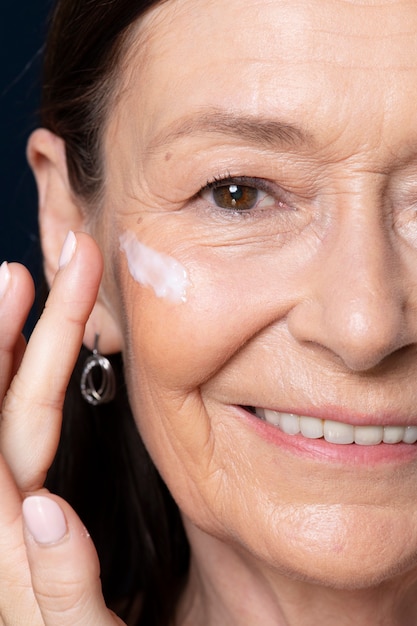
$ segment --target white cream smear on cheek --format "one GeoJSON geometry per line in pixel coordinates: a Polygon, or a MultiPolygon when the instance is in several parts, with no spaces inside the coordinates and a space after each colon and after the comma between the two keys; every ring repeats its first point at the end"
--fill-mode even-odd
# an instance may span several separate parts
{"type": "Polygon", "coordinates": [[[119,237],[120,248],[125,254],[127,259],[129,271],[133,279],[143,286],[152,288],[157,297],[164,298],[174,302],[186,302],[187,298],[187,289],[191,284],[186,270],[181,264],[171,257],[163,253],[160,253],[140,242],[136,236],[132,231],[126,231],[119,237]]]}

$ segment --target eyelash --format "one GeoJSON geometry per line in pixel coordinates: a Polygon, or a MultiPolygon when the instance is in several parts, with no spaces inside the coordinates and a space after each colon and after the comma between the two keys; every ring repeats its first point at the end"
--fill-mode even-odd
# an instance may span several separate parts
{"type": "MultiPolygon", "coordinates": [[[[256,190],[256,192],[262,192],[273,199],[278,206],[285,207],[286,203],[281,200],[276,198],[276,191],[269,182],[263,179],[245,176],[232,176],[228,175],[224,177],[215,177],[206,184],[196,196],[204,199],[204,195],[211,191],[219,190],[233,186],[256,190]]],[[[222,207],[217,205],[214,199],[208,200],[217,211],[234,215],[247,215],[257,210],[263,210],[273,208],[271,204],[265,207],[257,207],[260,201],[258,197],[253,207],[243,209],[232,207],[222,207]]]]}
{"type": "Polygon", "coordinates": [[[209,180],[204,188],[211,188],[222,185],[233,184],[251,186],[255,187],[263,191],[271,192],[271,186],[266,180],[254,177],[246,176],[233,176],[229,174],[224,175],[226,176],[216,176],[209,180]]]}

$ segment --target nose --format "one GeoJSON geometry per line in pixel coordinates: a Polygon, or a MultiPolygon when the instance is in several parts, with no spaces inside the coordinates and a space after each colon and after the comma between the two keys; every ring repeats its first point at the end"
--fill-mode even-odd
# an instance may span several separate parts
{"type": "Polygon", "coordinates": [[[417,341],[416,306],[417,258],[413,252],[414,270],[391,226],[385,224],[376,214],[348,212],[328,239],[324,238],[322,247],[314,263],[309,269],[306,279],[309,283],[305,297],[293,308],[288,317],[288,328],[298,342],[308,342],[326,349],[341,359],[347,368],[354,371],[363,372],[374,368],[390,355],[417,341]]]}

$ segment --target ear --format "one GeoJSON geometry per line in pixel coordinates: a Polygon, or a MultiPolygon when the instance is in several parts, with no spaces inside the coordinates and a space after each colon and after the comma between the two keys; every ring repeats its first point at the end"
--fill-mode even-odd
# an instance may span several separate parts
{"type": "MultiPolygon", "coordinates": [[[[45,129],[38,129],[30,136],[27,148],[27,157],[37,183],[39,202],[39,223],[41,243],[43,252],[45,276],[50,287],[58,268],[58,263],[62,247],[69,230],[89,232],[88,222],[85,209],[72,190],[68,176],[64,141],[53,133],[45,129]]],[[[122,341],[120,330],[104,295],[100,293],[86,327],[83,344],[93,350],[96,333],[100,336],[99,351],[106,354],[121,351],[122,341]]]]}

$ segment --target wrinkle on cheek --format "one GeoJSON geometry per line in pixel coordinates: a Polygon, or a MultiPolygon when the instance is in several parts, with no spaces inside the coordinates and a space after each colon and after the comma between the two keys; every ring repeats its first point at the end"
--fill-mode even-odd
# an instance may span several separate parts
{"type": "Polygon", "coordinates": [[[126,231],[119,237],[120,248],[125,254],[127,259],[129,271],[133,279],[143,286],[152,288],[157,296],[175,302],[186,302],[187,298],[187,291],[191,284],[186,270],[181,264],[171,257],[165,254],[159,252],[145,245],[139,241],[134,233],[130,231],[126,231]]]}

